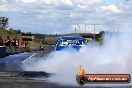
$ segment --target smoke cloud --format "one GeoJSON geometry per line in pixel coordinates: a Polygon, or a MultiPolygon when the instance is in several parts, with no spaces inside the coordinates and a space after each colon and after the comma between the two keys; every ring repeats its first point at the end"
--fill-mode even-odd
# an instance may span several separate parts
{"type": "Polygon", "coordinates": [[[132,54],[131,56],[132,48],[132,39],[131,34],[132,36],[132,32],[129,28],[130,26],[125,24],[121,26],[123,27],[122,28],[119,33],[114,34],[113,36],[109,35],[105,35],[105,38],[103,42],[103,45],[99,46],[101,45],[92,46],[91,48],[91,42],[88,46],[81,48],[78,52],[72,49],[68,51],[54,52],[50,53],[47,57],[40,58],[38,59],[34,57],[30,63],[26,64],[24,68],[26,70],[41,71],[45,71],[51,73],[56,73],[56,75],[50,78],[51,81],[60,83],[65,84],[72,84],[76,85],[77,84],[75,78],[77,71],[77,67],[81,64],[88,74],[108,74],[131,74],[132,76],[131,66],[132,68],[132,54]]]}

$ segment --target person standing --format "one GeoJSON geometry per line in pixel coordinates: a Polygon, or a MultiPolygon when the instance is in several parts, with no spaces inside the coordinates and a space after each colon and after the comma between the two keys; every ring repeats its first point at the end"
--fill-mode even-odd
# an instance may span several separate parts
{"type": "Polygon", "coordinates": [[[12,50],[13,54],[16,53],[16,40],[14,38],[11,43],[12,50]]]}
{"type": "Polygon", "coordinates": [[[0,38],[0,46],[3,46],[3,39],[1,35],[0,38]]]}
{"type": "Polygon", "coordinates": [[[11,45],[15,47],[16,45],[16,40],[14,38],[13,41],[12,40],[11,45]]]}
{"type": "Polygon", "coordinates": [[[3,46],[4,44],[2,36],[0,36],[0,58],[2,58],[6,56],[6,47],[3,46]]]}
{"type": "Polygon", "coordinates": [[[6,51],[7,54],[11,54],[11,41],[9,36],[7,36],[7,40],[5,41],[6,51]]]}

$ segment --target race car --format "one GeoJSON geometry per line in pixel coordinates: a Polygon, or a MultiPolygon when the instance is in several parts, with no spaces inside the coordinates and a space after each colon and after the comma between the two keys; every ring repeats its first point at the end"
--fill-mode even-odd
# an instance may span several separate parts
{"type": "Polygon", "coordinates": [[[79,50],[81,50],[79,49],[87,44],[87,40],[86,39],[82,37],[70,36],[63,36],[65,37],[61,37],[57,39],[56,46],[55,50],[58,51],[64,50],[64,49],[68,48],[72,48],[78,51],[79,50]]]}

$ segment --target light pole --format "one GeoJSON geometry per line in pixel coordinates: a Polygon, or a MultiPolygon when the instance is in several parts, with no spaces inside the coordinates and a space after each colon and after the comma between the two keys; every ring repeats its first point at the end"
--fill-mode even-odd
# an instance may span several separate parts
{"type": "Polygon", "coordinates": [[[85,24],[85,38],[86,36],[87,24],[85,24]]]}
{"type": "Polygon", "coordinates": [[[86,31],[87,27],[86,29],[87,25],[86,23],[85,25],[85,33],[86,35],[86,31]]]}
{"type": "Polygon", "coordinates": [[[93,24],[94,28],[94,36],[95,34],[95,25],[97,24],[93,24]]]}
{"type": "Polygon", "coordinates": [[[78,25],[79,30],[78,28],[80,34],[80,25],[78,25]]]}
{"type": "Polygon", "coordinates": [[[76,25],[75,27],[75,35],[76,33],[76,25]]]}
{"type": "Polygon", "coordinates": [[[95,25],[97,24],[93,24],[94,28],[94,40],[95,38],[95,25]]]}

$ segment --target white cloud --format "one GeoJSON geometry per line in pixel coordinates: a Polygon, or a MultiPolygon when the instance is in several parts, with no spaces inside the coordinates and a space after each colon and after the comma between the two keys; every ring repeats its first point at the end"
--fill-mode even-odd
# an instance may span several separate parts
{"type": "Polygon", "coordinates": [[[38,0],[21,0],[25,3],[34,3],[38,0]]]}
{"type": "Polygon", "coordinates": [[[0,7],[0,11],[5,12],[7,12],[9,9],[8,10],[9,6],[7,5],[1,5],[0,7]]]}
{"type": "MultiPolygon", "coordinates": [[[[61,4],[62,3],[68,5],[72,5],[73,4],[71,0],[58,0],[58,3],[61,4]]],[[[57,0],[56,1],[57,3],[57,0]]]]}
{"type": "Polygon", "coordinates": [[[129,21],[127,20],[131,19],[131,15],[132,13],[131,11],[132,5],[129,1],[127,2],[121,0],[117,2],[121,2],[119,3],[118,3],[107,5],[102,1],[104,0],[1,0],[0,3],[0,16],[5,16],[9,17],[10,20],[14,20],[9,24],[14,27],[19,27],[19,26],[24,30],[34,31],[41,30],[43,33],[48,32],[61,32],[63,33],[70,32],[71,28],[73,28],[69,26],[87,23],[99,23],[112,24],[113,20],[111,19],[115,18],[118,20],[115,20],[123,23],[124,19],[125,20],[129,21]],[[26,23],[31,23],[29,24],[33,26],[26,25],[26,23]],[[36,30],[31,30],[34,29],[34,26],[36,30]],[[38,24],[34,24],[34,22],[36,23],[38,24]]]}
{"type": "Polygon", "coordinates": [[[103,1],[100,0],[74,0],[75,3],[79,4],[88,5],[100,3],[103,1]]]}
{"type": "Polygon", "coordinates": [[[115,5],[109,5],[107,6],[101,6],[101,8],[107,11],[110,11],[114,13],[119,13],[123,11],[120,9],[115,5]]]}
{"type": "Polygon", "coordinates": [[[72,1],[70,0],[54,0],[53,3],[53,7],[54,5],[55,9],[60,10],[69,10],[73,9],[74,6],[72,1]]]}
{"type": "Polygon", "coordinates": [[[7,12],[12,11],[16,11],[21,10],[19,8],[15,8],[12,4],[7,3],[3,3],[3,5],[1,2],[0,7],[0,12],[7,12]]]}

